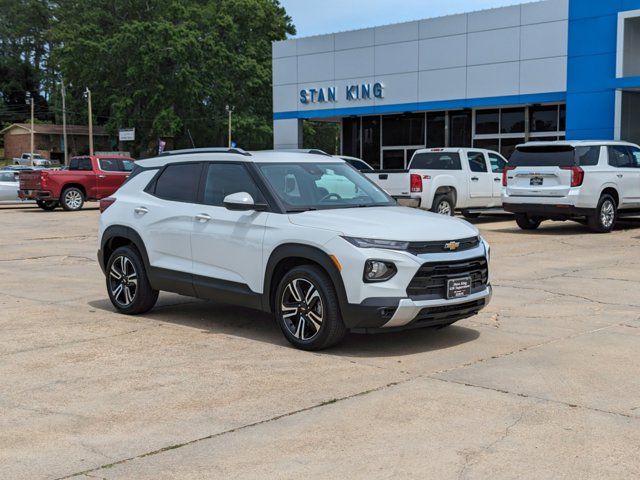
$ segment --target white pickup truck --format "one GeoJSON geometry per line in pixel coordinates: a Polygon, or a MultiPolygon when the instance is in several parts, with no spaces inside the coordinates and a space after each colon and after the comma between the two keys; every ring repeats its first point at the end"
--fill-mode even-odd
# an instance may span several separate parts
{"type": "Polygon", "coordinates": [[[488,150],[469,148],[430,148],[416,151],[411,159],[408,170],[384,170],[363,173],[403,205],[416,207],[445,215],[453,215],[456,210],[461,210],[466,218],[475,218],[481,214],[477,211],[501,207],[502,172],[507,165],[507,160],[498,153],[488,150]]]}
{"type": "Polygon", "coordinates": [[[31,153],[23,153],[19,158],[13,158],[13,164],[16,165],[28,166],[41,167],[51,167],[51,162],[47,159],[43,157],[39,154],[33,154],[33,159],[31,153]]]}

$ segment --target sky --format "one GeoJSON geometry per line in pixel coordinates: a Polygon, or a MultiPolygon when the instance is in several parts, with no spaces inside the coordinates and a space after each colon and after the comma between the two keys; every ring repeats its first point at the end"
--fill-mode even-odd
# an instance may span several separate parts
{"type": "Polygon", "coordinates": [[[297,30],[297,37],[302,37],[343,31],[453,14],[523,3],[532,0],[280,0],[288,14],[292,17],[297,30]]]}

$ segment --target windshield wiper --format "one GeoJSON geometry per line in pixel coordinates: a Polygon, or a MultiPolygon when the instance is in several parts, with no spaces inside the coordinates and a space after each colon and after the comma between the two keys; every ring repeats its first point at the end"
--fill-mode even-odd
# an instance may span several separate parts
{"type": "Polygon", "coordinates": [[[308,211],[315,211],[318,209],[314,207],[299,207],[301,208],[297,208],[287,209],[287,213],[300,213],[308,211]]]}

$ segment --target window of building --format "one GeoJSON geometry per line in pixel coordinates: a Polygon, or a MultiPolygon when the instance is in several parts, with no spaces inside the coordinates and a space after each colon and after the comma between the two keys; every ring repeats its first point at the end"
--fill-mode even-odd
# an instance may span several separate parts
{"type": "Polygon", "coordinates": [[[360,135],[360,118],[344,118],[343,121],[342,154],[346,156],[350,156],[360,158],[360,146],[361,142],[360,135]]]}
{"type": "Polygon", "coordinates": [[[380,116],[374,116],[372,117],[362,117],[362,159],[375,169],[380,169],[380,131],[380,116]]]}
{"type": "Polygon", "coordinates": [[[557,105],[539,105],[527,107],[492,109],[481,109],[475,111],[473,142],[474,147],[497,151],[507,158],[512,154],[516,146],[527,141],[554,141],[565,138],[566,108],[564,104],[557,105]]]}
{"type": "Polygon", "coordinates": [[[622,34],[622,49],[618,54],[618,77],[627,77],[640,76],[640,16],[637,15],[637,12],[628,12],[620,18],[622,34]]]}
{"type": "Polygon", "coordinates": [[[421,114],[411,114],[387,116],[383,116],[382,136],[383,134],[383,146],[412,146],[425,145],[425,116],[422,112],[421,114]]]}
{"type": "Polygon", "coordinates": [[[427,115],[427,128],[426,137],[427,135],[426,147],[431,148],[444,147],[446,144],[446,112],[429,112],[427,115]]]}
{"type": "Polygon", "coordinates": [[[192,203],[196,203],[197,195],[202,169],[202,164],[198,163],[187,163],[183,164],[172,164],[167,166],[162,172],[156,181],[154,192],[156,196],[167,200],[192,203]]]}
{"type": "Polygon", "coordinates": [[[472,111],[455,111],[453,112],[449,112],[450,124],[449,147],[470,147],[472,140],[472,111]]]}

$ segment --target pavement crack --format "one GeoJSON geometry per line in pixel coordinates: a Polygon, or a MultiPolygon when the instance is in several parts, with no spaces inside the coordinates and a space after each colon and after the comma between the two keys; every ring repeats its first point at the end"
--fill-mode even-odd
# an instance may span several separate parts
{"type": "Polygon", "coordinates": [[[87,476],[92,473],[103,469],[110,468],[132,461],[156,455],[168,451],[177,449],[211,439],[234,433],[265,424],[271,423],[282,419],[318,409],[324,407],[384,390],[407,383],[410,381],[420,378],[421,376],[414,377],[387,383],[383,385],[338,398],[329,399],[313,405],[281,414],[265,419],[257,421],[199,438],[167,446],[162,448],[119,460],[112,463],[103,465],[57,478],[54,480],[63,480],[84,475],[87,476]]]}
{"type": "Polygon", "coordinates": [[[621,412],[607,410],[580,404],[571,403],[560,400],[553,399],[519,392],[513,392],[508,390],[462,381],[434,376],[426,376],[426,378],[452,384],[485,390],[532,400],[560,405],[571,408],[577,408],[589,411],[610,415],[622,417],[627,419],[640,420],[638,416],[621,412]]]}
{"type": "Polygon", "coordinates": [[[533,291],[537,291],[547,293],[551,295],[588,301],[588,302],[602,305],[638,308],[640,308],[640,304],[627,304],[612,302],[606,302],[579,295],[548,290],[542,288],[536,287],[528,287],[512,285],[500,284],[494,284],[495,287],[506,288],[510,288],[520,290],[533,291]]]}

